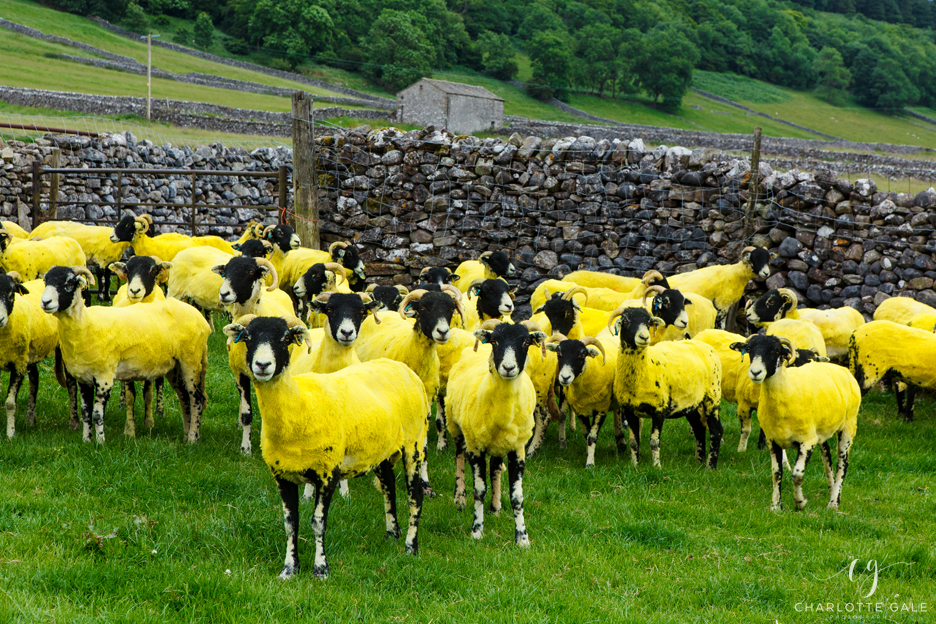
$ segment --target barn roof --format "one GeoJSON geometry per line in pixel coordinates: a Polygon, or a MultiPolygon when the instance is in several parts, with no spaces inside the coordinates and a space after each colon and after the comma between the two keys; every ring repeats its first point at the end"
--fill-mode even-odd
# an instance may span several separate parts
{"type": "Polygon", "coordinates": [[[405,91],[410,89],[421,83],[425,83],[435,87],[446,93],[457,95],[495,100],[500,101],[504,100],[482,87],[446,81],[425,78],[404,90],[405,91]]]}

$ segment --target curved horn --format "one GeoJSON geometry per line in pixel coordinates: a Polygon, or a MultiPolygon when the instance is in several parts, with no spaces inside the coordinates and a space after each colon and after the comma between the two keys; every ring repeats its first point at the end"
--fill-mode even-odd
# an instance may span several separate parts
{"type": "Polygon", "coordinates": [[[448,284],[445,284],[440,287],[441,291],[449,294],[454,299],[458,302],[461,302],[462,298],[462,294],[460,290],[452,285],[448,284]]]}
{"type": "Polygon", "coordinates": [[[419,277],[421,277],[429,271],[433,267],[429,267],[427,266],[422,269],[419,274],[419,277]]]}
{"type": "Polygon", "coordinates": [[[267,240],[263,239],[259,239],[262,245],[267,252],[273,248],[273,245],[267,240]]]}
{"type": "Polygon", "coordinates": [[[613,322],[617,317],[622,315],[623,313],[629,306],[622,304],[618,308],[611,312],[607,324],[607,328],[612,332],[612,326],[613,322]]]}
{"type": "Polygon", "coordinates": [[[551,335],[547,338],[546,342],[547,344],[552,343],[559,343],[564,341],[568,339],[565,335],[560,332],[556,331],[551,335]]]}
{"type": "Polygon", "coordinates": [[[262,229],[261,234],[262,237],[266,237],[268,234],[274,230],[276,226],[274,225],[268,225],[262,229]]]}
{"type": "Polygon", "coordinates": [[[786,346],[789,350],[790,354],[787,358],[787,365],[792,364],[795,360],[797,356],[797,351],[792,342],[792,341],[785,337],[781,336],[777,336],[782,345],[786,346]]]}
{"type": "Polygon", "coordinates": [[[595,338],[591,336],[586,336],[581,339],[581,341],[585,346],[592,345],[596,347],[600,351],[602,355],[602,364],[604,365],[606,361],[606,356],[604,348],[600,341],[595,338]]]}
{"type": "Polygon", "coordinates": [[[336,246],[337,247],[345,248],[350,244],[343,241],[336,241],[331,244],[328,249],[330,255],[334,256],[336,246]]]}
{"type": "Polygon", "coordinates": [[[479,255],[479,261],[483,261],[494,253],[491,251],[486,251],[479,255]]]}
{"type": "Polygon", "coordinates": [[[370,283],[366,288],[364,292],[369,293],[373,292],[376,288],[378,285],[375,283],[370,283]]]}
{"type": "MultiPolygon", "coordinates": [[[[332,262],[324,263],[324,268],[335,273],[336,275],[340,275],[343,281],[347,283],[347,273],[344,267],[337,263],[332,262]]],[[[337,282],[336,285],[341,283],[342,282],[337,282]]]]}
{"type": "Polygon", "coordinates": [[[646,288],[642,300],[642,305],[646,305],[648,296],[650,292],[655,292],[659,294],[663,293],[666,289],[659,285],[654,285],[646,288]]]}
{"type": "Polygon", "coordinates": [[[264,258],[256,258],[255,261],[258,266],[263,266],[268,268],[271,273],[273,277],[273,282],[271,286],[267,287],[266,291],[271,292],[277,289],[279,282],[279,278],[276,270],[273,264],[268,260],[264,258]]]}
{"type": "Polygon", "coordinates": [[[418,301],[427,291],[423,289],[417,289],[407,294],[401,303],[398,311],[401,317],[405,319],[409,319],[405,314],[405,310],[411,301],[417,300],[418,301]]]}
{"type": "MultiPolygon", "coordinates": [[[[490,319],[481,324],[481,326],[477,329],[482,329],[490,331],[493,331],[496,326],[504,322],[498,319],[490,319]]],[[[480,342],[476,337],[473,349],[474,352],[477,352],[480,342]]]]}
{"type": "MultiPolygon", "coordinates": [[[[284,315],[280,317],[286,321],[288,328],[292,328],[297,326],[306,327],[304,323],[298,318],[294,316],[290,315],[284,315]]],[[[305,336],[304,341],[307,347],[308,353],[312,353],[312,344],[308,333],[307,331],[305,336]]]]}
{"type": "Polygon", "coordinates": [[[245,327],[254,319],[258,316],[254,314],[246,314],[234,320],[234,322],[241,325],[245,327]]]}
{"type": "Polygon", "coordinates": [[[84,276],[88,279],[90,285],[96,285],[95,277],[87,267],[80,265],[76,265],[69,268],[77,275],[84,276]]]}
{"type": "Polygon", "coordinates": [[[541,326],[535,321],[529,319],[520,322],[520,324],[526,327],[530,331],[542,331],[541,326]]]}
{"type": "Polygon", "coordinates": [[[409,290],[405,285],[399,284],[400,285],[395,285],[395,287],[401,295],[405,296],[409,294],[409,290]]]}
{"type": "MultiPolygon", "coordinates": [[[[373,299],[368,292],[362,292],[358,294],[364,304],[372,303],[373,299]]],[[[379,325],[381,322],[375,311],[371,311],[375,324],[379,325]]]]}
{"type": "Polygon", "coordinates": [[[756,249],[757,248],[752,246],[748,246],[744,248],[743,248],[740,255],[741,258],[744,258],[746,254],[748,254],[756,249]]]}
{"type": "Polygon", "coordinates": [[[5,274],[12,279],[12,280],[18,284],[21,284],[23,281],[21,276],[19,272],[13,271],[9,272],[5,274]]]}
{"type": "Polygon", "coordinates": [[[571,300],[575,294],[582,294],[586,297],[584,303],[587,304],[588,300],[588,293],[587,289],[581,286],[577,285],[568,290],[562,295],[562,299],[567,300],[571,300]]]}
{"type": "Polygon", "coordinates": [[[786,288],[782,288],[778,289],[778,293],[782,298],[787,299],[792,303],[792,308],[795,309],[798,305],[798,299],[795,292],[786,288]]]}
{"type": "Polygon", "coordinates": [[[332,294],[335,294],[332,292],[324,292],[316,296],[314,300],[323,303],[327,303],[327,302],[332,294]]]}
{"type": "Polygon", "coordinates": [[[661,281],[665,279],[663,275],[659,271],[655,270],[648,270],[643,276],[641,281],[644,285],[648,284],[652,280],[661,280],[661,281]]]}
{"type": "Polygon", "coordinates": [[[473,287],[486,281],[486,278],[478,278],[474,280],[473,280],[469,286],[467,291],[470,291],[473,287]]]}

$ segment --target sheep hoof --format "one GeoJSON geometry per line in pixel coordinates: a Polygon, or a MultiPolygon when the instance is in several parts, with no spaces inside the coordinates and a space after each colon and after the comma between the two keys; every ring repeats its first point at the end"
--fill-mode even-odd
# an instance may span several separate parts
{"type": "Polygon", "coordinates": [[[803,510],[806,506],[807,502],[807,498],[806,500],[805,498],[800,501],[795,501],[795,506],[797,510],[803,510]]]}
{"type": "Polygon", "coordinates": [[[387,529],[386,536],[387,539],[398,539],[402,533],[399,527],[395,527],[394,529],[388,530],[387,529]]]}
{"type": "Polygon", "coordinates": [[[134,436],[135,438],[135,427],[132,427],[128,425],[129,426],[125,426],[125,428],[124,432],[125,436],[133,438],[134,436]]]}
{"type": "Polygon", "coordinates": [[[443,451],[447,449],[447,442],[445,438],[444,437],[440,437],[437,444],[437,451],[443,451]]]}
{"type": "Polygon", "coordinates": [[[596,466],[595,465],[592,461],[592,463],[586,463],[585,466],[586,469],[592,469],[596,466]]]}
{"type": "Polygon", "coordinates": [[[423,488],[423,493],[425,497],[432,498],[436,498],[437,496],[436,492],[434,491],[428,483],[424,483],[423,488]]]}
{"type": "Polygon", "coordinates": [[[777,503],[779,504],[771,505],[770,510],[776,512],[780,512],[784,509],[782,509],[782,504],[777,503]]]}
{"type": "Polygon", "coordinates": [[[527,534],[525,533],[518,533],[515,537],[516,543],[518,547],[525,548],[530,548],[530,542],[527,534]]]}
{"type": "Polygon", "coordinates": [[[405,551],[407,555],[417,556],[419,552],[418,545],[407,543],[405,547],[405,551]]]}
{"type": "Polygon", "coordinates": [[[251,455],[252,451],[251,447],[244,447],[242,446],[240,450],[242,454],[247,455],[251,455]]]}
{"type": "Polygon", "coordinates": [[[69,421],[69,428],[73,430],[78,430],[81,426],[78,420],[74,419],[69,421]]]}
{"type": "Polygon", "coordinates": [[[489,509],[489,512],[496,516],[499,516],[501,511],[501,507],[494,507],[492,504],[489,509]]]}
{"type": "Polygon", "coordinates": [[[318,579],[325,580],[329,577],[329,570],[327,564],[322,566],[316,566],[313,571],[313,576],[318,579]]]}
{"type": "Polygon", "coordinates": [[[456,495],[454,499],[454,506],[458,512],[464,511],[466,503],[466,498],[464,494],[460,496],[456,495]]]}
{"type": "Polygon", "coordinates": [[[831,509],[836,509],[839,507],[839,503],[836,501],[830,501],[829,505],[828,503],[828,508],[831,509]]]}
{"type": "Polygon", "coordinates": [[[479,540],[483,538],[483,530],[473,530],[472,533],[472,538],[476,540],[479,540]]]}
{"type": "Polygon", "coordinates": [[[563,449],[566,448],[567,444],[565,440],[560,440],[559,443],[559,447],[563,449]]]}
{"type": "Polygon", "coordinates": [[[289,580],[298,571],[295,567],[291,566],[286,566],[279,575],[280,580],[289,580]]]}

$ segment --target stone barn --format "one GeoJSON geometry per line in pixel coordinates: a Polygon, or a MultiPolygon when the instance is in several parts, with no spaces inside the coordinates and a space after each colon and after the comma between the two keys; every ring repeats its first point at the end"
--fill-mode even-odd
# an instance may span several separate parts
{"type": "Polygon", "coordinates": [[[489,131],[503,127],[503,100],[483,87],[431,79],[423,79],[418,82],[397,93],[397,112],[399,121],[426,126],[430,125],[446,129],[454,134],[465,135],[481,131],[489,131]]]}

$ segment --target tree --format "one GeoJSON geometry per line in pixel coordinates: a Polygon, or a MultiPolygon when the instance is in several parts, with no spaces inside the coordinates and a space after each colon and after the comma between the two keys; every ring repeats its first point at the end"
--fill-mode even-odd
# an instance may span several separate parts
{"type": "Polygon", "coordinates": [[[368,73],[375,79],[384,83],[393,90],[399,90],[430,74],[431,62],[435,57],[435,51],[422,31],[416,26],[408,13],[390,9],[384,9],[372,26],[366,38],[362,38],[361,45],[369,62],[368,73]]]}
{"type": "Polygon", "coordinates": [[[919,97],[919,92],[906,75],[896,60],[892,58],[885,58],[880,60],[871,75],[870,80],[870,88],[868,94],[868,101],[874,99],[873,107],[892,113],[916,101],[919,97]]]}
{"type": "Polygon", "coordinates": [[[517,74],[518,66],[514,58],[516,53],[507,35],[494,33],[490,31],[485,31],[480,36],[477,42],[485,72],[501,80],[510,80],[517,74]]]}
{"type": "Polygon", "coordinates": [[[658,103],[662,96],[664,107],[671,110],[678,108],[682,98],[691,85],[693,68],[699,59],[698,49],[674,28],[655,28],[645,35],[639,49],[635,51],[634,68],[638,85],[658,103]]]}
{"type": "Polygon", "coordinates": [[[294,69],[306,56],[330,49],[334,27],[328,12],[320,6],[308,4],[302,0],[259,0],[249,23],[250,41],[261,42],[276,55],[288,63],[294,69]]]}
{"type": "Polygon", "coordinates": [[[851,74],[844,64],[841,54],[834,48],[824,46],[813,64],[813,71],[818,75],[817,96],[835,105],[841,105],[845,102],[846,91],[851,81],[851,74]]]}
{"type": "Polygon", "coordinates": [[[528,41],[532,40],[535,36],[542,32],[551,30],[558,31],[565,31],[565,26],[561,18],[548,8],[540,4],[533,4],[529,9],[526,17],[521,24],[518,30],[517,35],[521,40],[528,41]]]}
{"type": "Polygon", "coordinates": [[[214,32],[214,26],[210,17],[206,12],[201,12],[198,16],[193,27],[193,34],[196,45],[206,50],[211,46],[214,32]]]}
{"type": "Polygon", "coordinates": [[[561,100],[569,100],[569,88],[572,76],[573,54],[566,40],[557,33],[552,31],[538,32],[529,42],[527,48],[530,56],[533,73],[531,95],[546,100],[554,96],[561,100]]]}
{"type": "Polygon", "coordinates": [[[615,78],[615,65],[612,61],[617,55],[617,51],[621,38],[621,32],[610,25],[598,23],[582,27],[577,36],[580,43],[578,55],[583,60],[583,68],[589,78],[590,83],[599,95],[604,91],[605,85],[615,78]]]}
{"type": "Polygon", "coordinates": [[[126,8],[126,17],[124,21],[125,26],[130,30],[141,33],[146,32],[149,27],[148,17],[142,8],[135,2],[129,2],[126,8]]]}

